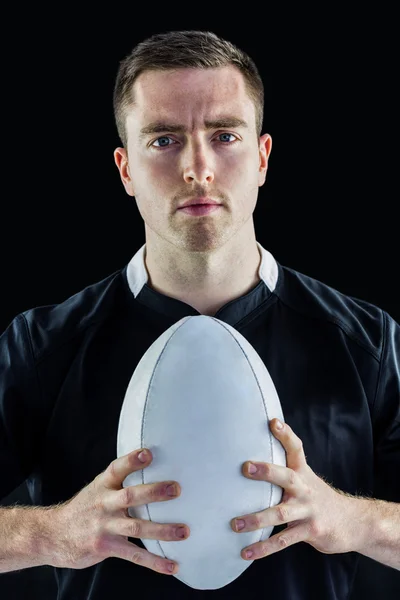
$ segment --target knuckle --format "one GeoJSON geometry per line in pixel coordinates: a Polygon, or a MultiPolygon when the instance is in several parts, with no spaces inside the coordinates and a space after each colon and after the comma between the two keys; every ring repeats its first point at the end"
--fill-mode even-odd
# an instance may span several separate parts
{"type": "Polygon", "coordinates": [[[285,549],[288,545],[288,541],[286,537],[284,536],[280,536],[282,537],[278,537],[277,543],[278,541],[278,547],[283,549],[284,547],[285,549]]]}
{"type": "Polygon", "coordinates": [[[165,561],[164,561],[161,559],[155,559],[153,565],[152,569],[156,571],[163,572],[164,574],[165,568],[165,561]]]}
{"type": "Polygon", "coordinates": [[[109,465],[108,469],[113,479],[116,479],[117,477],[116,469],[118,461],[118,459],[114,459],[109,465]]]}
{"type": "Polygon", "coordinates": [[[297,478],[297,474],[293,469],[289,469],[289,484],[293,486],[296,482],[297,478]]]}
{"type": "Polygon", "coordinates": [[[312,538],[316,538],[320,537],[321,533],[321,528],[317,521],[314,519],[313,518],[310,522],[310,533],[312,537],[312,538]]]}
{"type": "Polygon", "coordinates": [[[264,469],[264,474],[267,478],[271,478],[273,475],[273,467],[269,464],[265,464],[264,469]]]}
{"type": "Polygon", "coordinates": [[[130,531],[129,537],[135,537],[133,538],[140,537],[140,536],[142,529],[140,521],[137,519],[132,518],[132,521],[129,526],[129,533],[130,531]]]}
{"type": "Polygon", "coordinates": [[[131,562],[132,562],[136,564],[141,564],[143,561],[143,553],[137,550],[136,550],[132,553],[131,562]]]}
{"type": "Polygon", "coordinates": [[[262,543],[260,547],[261,556],[262,555],[267,555],[268,553],[268,545],[266,543],[262,543]]]}
{"type": "Polygon", "coordinates": [[[124,487],[121,493],[121,500],[124,506],[128,506],[132,504],[133,504],[134,500],[135,493],[133,488],[131,487],[124,487]]]}
{"type": "Polygon", "coordinates": [[[260,529],[262,525],[262,521],[261,516],[260,514],[255,514],[253,517],[252,521],[252,525],[257,529],[260,529]]]}
{"type": "MultiPolygon", "coordinates": [[[[110,498],[109,494],[106,492],[93,494],[93,509],[95,516],[96,514],[96,519],[99,519],[101,518],[100,515],[107,511],[110,498]]],[[[97,520],[96,520],[96,525],[98,525],[97,520]]]]}
{"type": "Polygon", "coordinates": [[[165,486],[158,484],[149,484],[149,487],[147,488],[146,495],[150,500],[158,498],[163,495],[164,495],[165,491],[165,486]]]}
{"type": "Polygon", "coordinates": [[[281,522],[282,523],[286,523],[288,519],[289,515],[289,512],[288,507],[287,507],[283,505],[279,505],[277,508],[277,514],[278,518],[281,522]]]}
{"type": "Polygon", "coordinates": [[[106,539],[102,536],[96,536],[93,541],[92,544],[92,549],[96,556],[102,556],[106,555],[107,551],[107,546],[106,539]]]}

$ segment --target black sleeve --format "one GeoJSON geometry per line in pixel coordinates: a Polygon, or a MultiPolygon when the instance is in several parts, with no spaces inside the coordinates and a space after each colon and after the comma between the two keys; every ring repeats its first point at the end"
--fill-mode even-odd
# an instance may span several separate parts
{"type": "Polygon", "coordinates": [[[30,476],[34,468],[43,433],[43,427],[41,405],[41,398],[27,323],[24,316],[20,313],[11,323],[0,337],[0,489],[0,500],[7,496],[30,476]]]}
{"type": "Polygon", "coordinates": [[[374,498],[400,503],[400,327],[398,323],[383,311],[383,342],[379,378],[372,416],[374,433],[374,498]]]}

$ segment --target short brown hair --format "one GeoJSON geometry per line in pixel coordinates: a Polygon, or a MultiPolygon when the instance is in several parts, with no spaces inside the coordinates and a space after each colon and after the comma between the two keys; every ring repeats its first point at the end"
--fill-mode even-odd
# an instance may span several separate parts
{"type": "Polygon", "coordinates": [[[246,89],[255,106],[257,136],[261,135],[263,121],[264,99],[264,86],[257,68],[253,60],[243,51],[230,42],[219,37],[211,31],[173,31],[156,34],[138,44],[120,63],[115,84],[113,97],[114,115],[119,136],[124,147],[127,148],[126,118],[127,109],[134,104],[133,91],[133,84],[141,72],[152,70],[166,70],[180,68],[215,68],[232,65],[238,68],[243,75],[245,80],[246,89]]]}

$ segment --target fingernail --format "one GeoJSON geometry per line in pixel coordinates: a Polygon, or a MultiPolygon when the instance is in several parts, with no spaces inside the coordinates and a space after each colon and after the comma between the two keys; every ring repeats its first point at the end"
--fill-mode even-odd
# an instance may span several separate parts
{"type": "Polygon", "coordinates": [[[147,460],[148,456],[146,452],[147,451],[142,451],[138,456],[140,462],[145,463],[147,460]]]}
{"type": "Polygon", "coordinates": [[[257,468],[254,464],[250,463],[249,468],[249,473],[254,474],[257,472],[257,468]]]}
{"type": "Polygon", "coordinates": [[[245,525],[245,524],[244,520],[238,519],[236,521],[236,529],[239,531],[243,529],[245,525]]]}
{"type": "Polygon", "coordinates": [[[281,421],[277,420],[275,423],[275,425],[276,429],[281,430],[283,427],[283,423],[282,425],[281,421]]]}
{"type": "Polygon", "coordinates": [[[176,529],[176,533],[177,537],[178,537],[182,539],[185,537],[186,533],[186,531],[184,527],[179,527],[176,529]]]}

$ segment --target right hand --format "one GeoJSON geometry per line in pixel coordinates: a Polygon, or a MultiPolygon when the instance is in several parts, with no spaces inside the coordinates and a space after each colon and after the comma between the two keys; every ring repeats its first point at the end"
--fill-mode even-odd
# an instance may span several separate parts
{"type": "Polygon", "coordinates": [[[116,459],[89,484],[67,502],[54,508],[52,523],[52,537],[56,544],[56,548],[50,559],[49,565],[62,568],[83,569],[94,565],[110,557],[117,557],[164,574],[175,574],[178,570],[178,564],[154,554],[128,541],[128,537],[174,541],[180,541],[189,537],[190,531],[187,525],[181,523],[171,524],[161,524],[128,516],[128,507],[171,500],[175,497],[168,495],[166,489],[168,485],[176,485],[177,498],[180,494],[180,485],[175,481],[165,481],[161,483],[142,484],[123,488],[122,484],[125,478],[132,472],[143,469],[151,464],[152,456],[150,450],[146,449],[147,461],[143,463],[139,461],[138,456],[143,449],[139,449],[116,459]],[[184,538],[178,537],[176,531],[177,527],[183,527],[185,531],[184,538]],[[175,565],[172,572],[167,569],[170,564],[175,565]]]}

